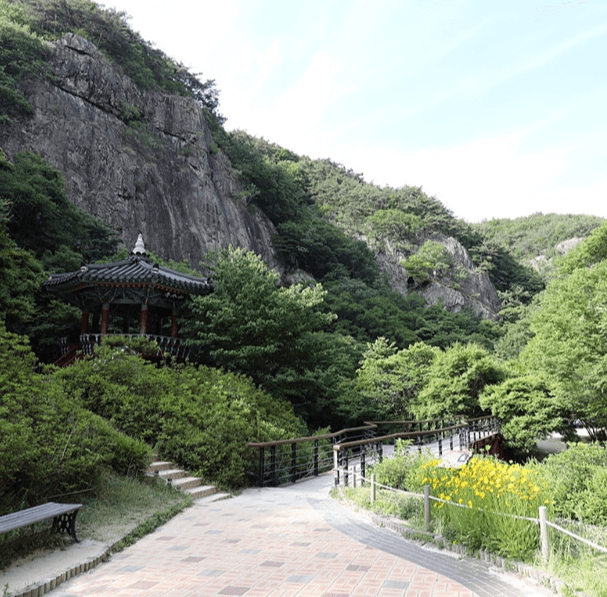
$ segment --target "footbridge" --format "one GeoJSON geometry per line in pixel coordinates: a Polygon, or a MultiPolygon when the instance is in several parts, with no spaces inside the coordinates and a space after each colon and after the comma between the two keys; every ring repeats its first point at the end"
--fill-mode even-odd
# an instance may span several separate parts
{"type": "Polygon", "coordinates": [[[258,487],[273,486],[291,483],[332,470],[335,476],[335,483],[339,485],[343,475],[347,479],[349,468],[358,464],[363,476],[367,465],[380,461],[387,456],[391,456],[398,439],[411,441],[410,450],[428,450],[438,458],[443,458],[449,453],[459,452],[467,458],[474,453],[489,453],[502,458],[503,453],[500,421],[494,417],[482,417],[470,419],[461,416],[450,419],[434,419],[419,421],[391,421],[365,422],[362,426],[345,429],[332,433],[267,442],[254,442],[247,444],[250,449],[256,451],[257,470],[248,472],[258,487]]]}

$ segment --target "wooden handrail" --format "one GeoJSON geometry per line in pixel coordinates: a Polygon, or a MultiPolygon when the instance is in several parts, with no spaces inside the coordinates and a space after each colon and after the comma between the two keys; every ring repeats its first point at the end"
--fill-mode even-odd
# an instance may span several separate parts
{"type": "Polygon", "coordinates": [[[424,431],[408,432],[403,432],[381,436],[369,439],[352,441],[334,445],[332,450],[337,451],[343,449],[347,449],[371,443],[383,442],[388,440],[422,436],[429,435],[435,435],[439,432],[445,432],[468,427],[468,423],[461,423],[453,426],[447,427],[424,431]]]}
{"type": "Polygon", "coordinates": [[[376,428],[376,424],[370,423],[363,426],[344,429],[336,432],[320,435],[310,436],[280,440],[276,440],[268,442],[249,442],[246,447],[257,448],[262,448],[303,442],[324,439],[330,439],[348,432],[362,431],[376,428]]]}
{"type": "MultiPolygon", "coordinates": [[[[467,420],[461,415],[446,420],[460,420],[460,422],[444,427],[446,417],[419,421],[365,421],[362,426],[344,429],[331,433],[263,442],[248,442],[247,447],[259,450],[258,471],[249,473],[256,478],[258,486],[264,486],[267,478],[271,484],[275,484],[288,477],[293,482],[305,475],[305,471],[312,469],[314,475],[319,475],[320,440],[331,440],[333,444],[330,451],[334,454],[333,460],[339,460],[341,453],[350,449],[366,451],[365,446],[374,444],[381,461],[382,455],[381,445],[385,442],[401,439],[430,436],[438,436],[440,448],[444,433],[454,436],[454,432],[468,429],[479,421],[488,420],[494,421],[495,417],[487,416],[467,420]],[[396,425],[419,428],[419,431],[404,431],[378,436],[379,426],[396,425]],[[313,460],[309,460],[307,465],[297,455],[302,453],[297,447],[306,442],[314,444],[310,452],[313,456],[313,460]],[[363,438],[335,442],[336,438],[351,437],[357,434],[363,438]],[[278,452],[277,448],[291,445],[290,456],[283,452],[278,452]],[[282,459],[290,463],[282,467],[278,461],[282,459]],[[373,435],[371,437],[364,437],[365,432],[373,435]]],[[[467,446],[470,438],[464,438],[467,446]]],[[[330,450],[327,445],[324,450],[330,450]]]]}

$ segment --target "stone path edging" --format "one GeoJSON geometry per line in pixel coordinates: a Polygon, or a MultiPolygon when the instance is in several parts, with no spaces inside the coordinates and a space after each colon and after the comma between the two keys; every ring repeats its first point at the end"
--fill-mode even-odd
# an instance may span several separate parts
{"type": "MultiPolygon", "coordinates": [[[[502,570],[517,573],[534,581],[551,590],[556,594],[560,594],[566,583],[559,579],[552,577],[547,573],[522,562],[514,562],[502,557],[483,550],[479,552],[478,556],[471,552],[466,546],[459,544],[453,544],[443,537],[432,533],[409,527],[397,518],[381,516],[370,512],[366,512],[373,524],[380,528],[383,528],[424,546],[424,542],[419,539],[424,536],[428,542],[438,549],[448,551],[463,557],[476,559],[494,565],[502,570]]],[[[357,507],[342,496],[341,502],[351,507],[357,507]]]]}

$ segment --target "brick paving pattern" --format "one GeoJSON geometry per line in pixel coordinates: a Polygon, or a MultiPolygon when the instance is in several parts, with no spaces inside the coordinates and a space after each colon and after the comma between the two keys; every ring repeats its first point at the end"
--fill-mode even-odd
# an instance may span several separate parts
{"type": "Polygon", "coordinates": [[[248,490],[236,498],[209,504],[200,502],[98,567],[65,583],[50,593],[54,597],[210,597],[222,595],[241,595],[252,597],[524,597],[541,594],[522,591],[503,580],[502,575],[488,571],[487,565],[426,550],[372,524],[364,517],[335,503],[328,497],[329,479],[305,482],[289,488],[248,490]]]}

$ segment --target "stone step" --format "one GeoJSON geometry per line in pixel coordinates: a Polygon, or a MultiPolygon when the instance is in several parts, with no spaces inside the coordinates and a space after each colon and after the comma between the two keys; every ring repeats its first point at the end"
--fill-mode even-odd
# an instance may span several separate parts
{"type": "Polygon", "coordinates": [[[203,485],[200,478],[189,476],[187,472],[182,469],[174,468],[174,464],[169,461],[160,461],[154,460],[148,469],[147,473],[153,475],[157,474],[166,481],[170,480],[172,486],[182,491],[191,495],[193,499],[197,501],[211,502],[231,498],[233,495],[226,493],[218,493],[216,486],[207,485],[203,485]]]}
{"type": "Polygon", "coordinates": [[[197,500],[206,497],[212,496],[217,494],[217,489],[215,486],[205,485],[196,486],[184,489],[184,492],[190,494],[194,500],[197,500]]]}
{"type": "Polygon", "coordinates": [[[226,493],[221,493],[217,492],[200,498],[194,497],[196,504],[203,505],[209,503],[213,503],[221,500],[228,499],[234,497],[230,494],[226,493]]]}
{"type": "Polygon", "coordinates": [[[159,471],[159,476],[165,479],[170,479],[173,481],[188,476],[187,472],[182,469],[168,469],[159,471]]]}
{"type": "Polygon", "coordinates": [[[196,487],[201,485],[202,483],[201,479],[197,477],[184,477],[172,480],[172,485],[177,488],[184,490],[196,487]]]}
{"type": "Polygon", "coordinates": [[[158,471],[170,470],[173,466],[173,463],[169,461],[153,461],[148,468],[148,473],[154,473],[158,471]]]}

